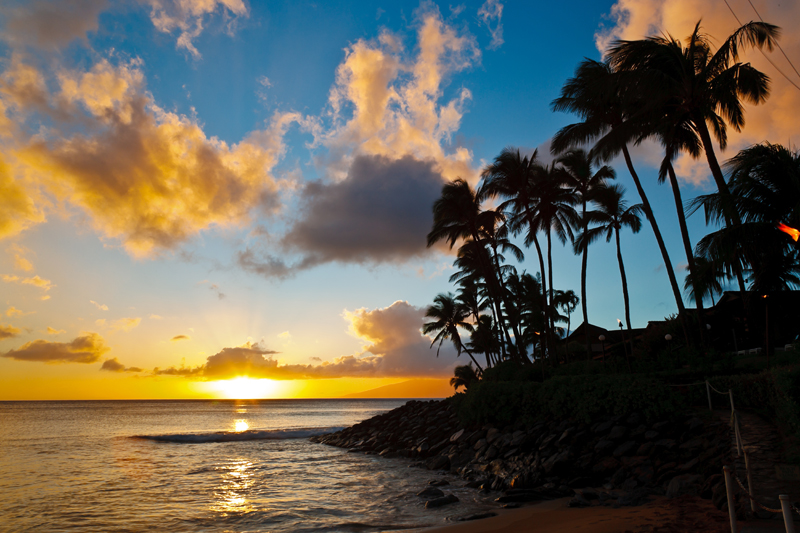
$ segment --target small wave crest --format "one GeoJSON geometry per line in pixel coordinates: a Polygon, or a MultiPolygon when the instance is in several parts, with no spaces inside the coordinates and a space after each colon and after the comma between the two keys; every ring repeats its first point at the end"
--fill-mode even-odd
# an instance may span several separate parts
{"type": "Polygon", "coordinates": [[[339,427],[322,428],[281,429],[277,430],[250,430],[238,432],[187,433],[177,434],[149,435],[138,435],[131,438],[151,440],[160,442],[183,443],[207,443],[258,440],[273,440],[302,439],[314,436],[338,431],[345,428],[339,427]]]}

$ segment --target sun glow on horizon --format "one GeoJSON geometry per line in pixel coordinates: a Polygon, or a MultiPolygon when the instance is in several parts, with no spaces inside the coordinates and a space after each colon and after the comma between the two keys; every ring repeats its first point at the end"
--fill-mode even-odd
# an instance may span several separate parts
{"type": "Polygon", "coordinates": [[[274,380],[266,379],[257,379],[245,377],[238,377],[230,380],[222,380],[209,383],[212,390],[227,399],[252,399],[273,398],[277,388],[274,380]]]}

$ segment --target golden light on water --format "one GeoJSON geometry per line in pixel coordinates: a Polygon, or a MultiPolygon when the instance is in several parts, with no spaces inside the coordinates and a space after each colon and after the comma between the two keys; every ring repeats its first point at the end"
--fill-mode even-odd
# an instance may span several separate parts
{"type": "Polygon", "coordinates": [[[234,379],[217,381],[209,383],[212,390],[224,398],[231,399],[251,399],[272,398],[276,390],[276,384],[273,380],[267,379],[256,379],[244,377],[239,377],[234,379]]]}
{"type": "Polygon", "coordinates": [[[249,424],[244,420],[236,420],[235,423],[235,430],[236,432],[240,432],[247,431],[249,428],[249,424]]]}

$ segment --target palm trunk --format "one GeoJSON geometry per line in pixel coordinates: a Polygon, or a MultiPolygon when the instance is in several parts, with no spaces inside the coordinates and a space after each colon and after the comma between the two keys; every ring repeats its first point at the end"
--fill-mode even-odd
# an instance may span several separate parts
{"type": "Polygon", "coordinates": [[[552,265],[552,258],[551,233],[548,227],[547,236],[548,275],[550,288],[548,294],[549,298],[549,302],[547,310],[547,322],[553,349],[553,357],[557,360],[553,311],[554,311],[553,302],[554,295],[552,274],[553,270],[552,265]]]}
{"type": "Polygon", "coordinates": [[[475,364],[478,369],[480,375],[483,373],[483,369],[479,364],[475,358],[467,348],[462,345],[461,347],[463,351],[467,353],[470,358],[475,364]]]}
{"type": "Polygon", "coordinates": [[[651,206],[637,174],[632,164],[631,157],[626,145],[622,145],[622,150],[627,167],[631,175],[643,204],[643,208],[657,241],[665,265],[676,303],[681,321],[685,339],[688,347],[690,343],[689,338],[686,313],[681,294],[670,259],[661,234],[654,216],[651,206]]]}
{"type": "Polygon", "coordinates": [[[549,338],[548,333],[549,327],[546,320],[547,316],[547,292],[546,271],[541,247],[536,236],[534,234],[533,241],[536,249],[540,267],[541,276],[542,304],[542,312],[545,317],[545,327],[544,336],[541,336],[544,342],[540,342],[542,346],[541,347],[542,355],[547,349],[549,352],[549,338]]]}
{"type": "MultiPolygon", "coordinates": [[[[697,271],[694,259],[680,191],[673,165],[670,163],[667,168],[670,181],[676,206],[682,238],[689,268],[690,275],[693,280],[697,279],[697,271]]],[[[705,346],[705,325],[703,304],[702,297],[698,291],[694,291],[699,325],[699,329],[701,346],[705,346]]]]}
{"type": "MultiPolygon", "coordinates": [[[[627,283],[621,251],[619,228],[615,226],[615,231],[617,251],[617,255],[620,271],[624,302],[626,323],[629,334],[629,338],[631,342],[631,352],[633,348],[633,341],[631,323],[629,297],[627,283]]],[[[628,351],[624,350],[625,352],[627,364],[629,372],[631,371],[630,361],[628,358],[628,351]]],[[[622,340],[624,349],[625,340],[623,336],[622,340]]]]}
{"type": "MultiPolygon", "coordinates": [[[[732,195],[722,173],[721,168],[716,157],[712,141],[705,120],[701,120],[693,119],[702,142],[707,161],[720,194],[723,200],[722,204],[724,217],[728,226],[735,225],[741,225],[741,219],[738,212],[732,204],[732,195]]],[[[746,300],[744,280],[741,269],[737,268],[735,272],[740,291],[742,291],[744,297],[746,300]]]]}
{"type": "MultiPolygon", "coordinates": [[[[588,246],[585,246],[582,255],[581,286],[581,292],[583,320],[585,327],[588,328],[588,315],[586,299],[586,288],[588,259],[588,246]]],[[[582,210],[583,234],[587,231],[588,225],[586,221],[586,202],[584,197],[582,210]]],[[[587,360],[591,359],[591,342],[588,333],[585,337],[585,344],[587,360]]]]}

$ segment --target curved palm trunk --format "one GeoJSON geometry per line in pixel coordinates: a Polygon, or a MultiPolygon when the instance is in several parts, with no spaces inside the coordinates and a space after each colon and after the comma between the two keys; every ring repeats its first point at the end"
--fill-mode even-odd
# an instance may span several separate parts
{"type": "MultiPolygon", "coordinates": [[[[693,254],[680,191],[673,165],[670,163],[667,168],[670,181],[676,206],[683,243],[691,276],[693,280],[698,279],[696,275],[697,271],[693,254]]],[[[695,293],[695,300],[699,322],[700,341],[702,346],[705,346],[705,336],[703,299],[697,290],[695,293]]]]}
{"type": "Polygon", "coordinates": [[[670,259],[661,234],[654,216],[651,206],[637,174],[632,164],[631,157],[626,145],[622,145],[622,150],[627,167],[631,175],[643,204],[643,208],[657,241],[666,268],[681,321],[685,339],[688,347],[689,340],[686,313],[681,294],[670,259]]]}
{"type": "Polygon", "coordinates": [[[467,354],[475,364],[478,369],[479,375],[483,373],[483,369],[480,365],[475,358],[467,348],[462,345],[462,347],[463,351],[467,353],[467,354]]]}
{"type": "MultiPolygon", "coordinates": [[[[629,338],[631,342],[631,351],[633,347],[633,341],[631,323],[629,297],[627,283],[621,251],[619,228],[615,226],[615,231],[617,251],[617,255],[620,271],[624,302],[626,323],[629,334],[629,338]]],[[[631,371],[630,361],[628,357],[628,351],[625,349],[626,360],[629,372],[631,371]]],[[[622,338],[623,346],[626,340],[622,338]]]]}
{"type": "MultiPolygon", "coordinates": [[[[738,212],[731,203],[732,195],[722,173],[721,168],[716,157],[712,141],[706,124],[704,120],[694,120],[696,127],[701,139],[708,163],[719,192],[723,198],[723,211],[728,226],[741,224],[741,219],[738,212]]],[[[742,273],[740,268],[737,268],[735,272],[740,291],[744,294],[746,303],[746,290],[742,273]]]]}
{"type": "MultiPolygon", "coordinates": [[[[588,315],[586,299],[586,289],[588,258],[588,246],[585,246],[582,255],[581,286],[581,299],[583,318],[583,322],[587,332],[585,336],[585,345],[587,360],[591,360],[592,356],[591,349],[591,340],[588,334],[588,315]]],[[[582,217],[583,225],[582,230],[585,235],[588,225],[586,221],[586,202],[584,198],[582,210],[582,217]]]]}

